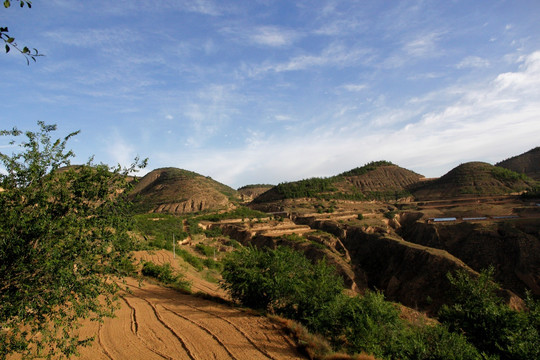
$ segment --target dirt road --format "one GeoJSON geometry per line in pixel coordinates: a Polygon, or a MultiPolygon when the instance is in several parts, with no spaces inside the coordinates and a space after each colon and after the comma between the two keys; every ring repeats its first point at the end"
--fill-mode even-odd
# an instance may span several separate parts
{"type": "MultiPolygon", "coordinates": [[[[193,360],[216,359],[234,359],[238,360],[251,359],[305,359],[295,348],[292,342],[279,327],[263,317],[250,314],[242,310],[145,282],[140,286],[136,279],[126,279],[132,293],[123,293],[121,300],[121,308],[117,310],[115,318],[105,320],[103,324],[87,323],[81,330],[81,335],[88,336],[97,335],[92,346],[81,350],[81,359],[127,360],[145,359],[189,359],[193,360]]],[[[164,250],[157,250],[152,252],[141,251],[134,254],[137,259],[161,264],[169,263],[176,269],[182,272],[192,284],[192,290],[226,298],[226,293],[214,282],[207,281],[197,272],[178,258],[174,259],[171,252],[164,250]]]]}
{"type": "Polygon", "coordinates": [[[122,297],[122,306],[117,312],[116,318],[108,319],[102,324],[90,323],[82,329],[81,334],[88,335],[98,333],[93,346],[81,349],[81,359],[127,360],[142,359],[189,359],[193,360],[214,359],[303,359],[280,328],[263,317],[252,315],[244,311],[148,283],[143,283],[141,288],[135,279],[127,279],[132,294],[125,293],[122,297]]]}

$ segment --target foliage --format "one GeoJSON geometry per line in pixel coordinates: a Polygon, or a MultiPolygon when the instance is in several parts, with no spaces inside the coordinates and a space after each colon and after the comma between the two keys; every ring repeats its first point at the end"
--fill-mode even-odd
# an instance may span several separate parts
{"type": "Polygon", "coordinates": [[[172,250],[172,239],[173,233],[177,241],[184,239],[188,236],[187,232],[183,231],[183,219],[184,218],[169,214],[159,214],[154,213],[150,214],[137,214],[133,216],[135,224],[135,228],[146,238],[147,242],[144,247],[172,250]]]}
{"type": "Polygon", "coordinates": [[[440,325],[423,325],[407,328],[404,332],[405,336],[403,336],[391,346],[391,358],[410,359],[433,360],[445,359],[458,360],[462,360],[485,359],[473,345],[461,334],[450,332],[447,327],[440,325]]]}
{"type": "Polygon", "coordinates": [[[391,162],[382,160],[383,161],[374,161],[370,162],[365,165],[340,174],[340,176],[359,176],[367,173],[377,169],[378,168],[382,166],[388,166],[395,165],[391,162]]]}
{"type": "Polygon", "coordinates": [[[187,291],[190,291],[191,285],[189,281],[185,280],[182,274],[177,273],[175,274],[170,264],[166,263],[162,265],[158,265],[152,262],[144,262],[143,266],[141,271],[143,275],[155,278],[156,279],[165,284],[173,286],[173,287],[187,291]]]}
{"type": "Polygon", "coordinates": [[[202,262],[206,268],[213,270],[221,271],[223,267],[221,263],[222,262],[217,261],[212,258],[205,258],[207,259],[203,259],[202,262]]]}
{"type": "Polygon", "coordinates": [[[464,271],[458,271],[453,275],[449,273],[448,277],[454,289],[452,296],[452,304],[443,307],[440,312],[439,319],[448,326],[450,330],[462,333],[481,351],[505,359],[527,359],[540,358],[540,326],[538,311],[540,304],[528,297],[529,310],[524,312],[515,311],[510,308],[497,296],[496,292],[499,287],[493,280],[494,268],[489,268],[481,273],[476,279],[464,271]]]}
{"type": "Polygon", "coordinates": [[[204,265],[202,260],[198,257],[192,254],[186,250],[181,248],[179,250],[178,246],[176,249],[176,253],[180,255],[184,260],[193,266],[196,270],[201,271],[204,269],[204,265]]]}
{"type": "Polygon", "coordinates": [[[61,139],[52,141],[51,134],[57,127],[39,122],[39,132],[24,132],[25,139],[17,140],[24,134],[17,129],[0,131],[0,136],[13,137],[9,145],[21,147],[19,151],[10,155],[0,153],[0,161],[5,171],[0,176],[0,214],[0,325],[0,359],[13,351],[28,352],[33,349],[41,352],[45,355],[53,349],[66,355],[73,354],[81,342],[72,332],[80,318],[99,319],[112,313],[114,299],[119,287],[113,279],[132,270],[129,252],[133,244],[127,232],[131,227],[125,190],[129,187],[125,175],[144,163],[132,165],[129,169],[112,169],[105,165],[95,165],[90,161],[84,166],[69,166],[73,152],[65,150],[67,141],[78,133],[72,133],[61,139]]]}
{"type": "Polygon", "coordinates": [[[228,239],[225,243],[224,241],[224,245],[230,246],[236,249],[242,248],[244,246],[241,243],[236,240],[232,239],[228,239]]]}
{"type": "Polygon", "coordinates": [[[336,275],[334,270],[323,261],[314,265],[300,253],[286,247],[279,247],[274,250],[262,250],[250,247],[234,252],[224,259],[224,269],[222,273],[224,281],[221,286],[230,293],[232,298],[245,306],[267,310],[306,323],[314,322],[318,312],[334,297],[341,292],[343,286],[342,279],[336,275]]]}
{"type": "Polygon", "coordinates": [[[205,231],[199,226],[199,219],[191,216],[186,219],[187,230],[190,235],[201,234],[205,231]]]}
{"type": "Polygon", "coordinates": [[[523,194],[522,195],[523,198],[540,198],[540,185],[537,184],[532,187],[528,191],[523,194]]]}
{"type": "MultiPolygon", "coordinates": [[[[10,36],[9,33],[8,27],[0,27],[0,39],[4,41],[5,45],[5,52],[9,53],[11,49],[15,49],[25,56],[28,65],[29,63],[29,59],[31,59],[35,62],[37,56],[44,56],[41,54],[39,54],[38,50],[34,48],[31,51],[26,45],[21,49],[17,44],[14,37],[10,36]]],[[[31,8],[32,4],[30,0],[20,0],[15,2],[18,2],[21,8],[25,6],[25,5],[29,8],[31,8]]],[[[10,0],[6,0],[3,2],[4,8],[8,8],[12,5],[10,0]]]]}
{"type": "Polygon", "coordinates": [[[251,185],[246,185],[241,187],[237,189],[237,191],[244,190],[255,189],[263,187],[264,188],[268,187],[269,188],[275,186],[271,184],[249,184],[251,185]]]}
{"type": "Polygon", "coordinates": [[[265,218],[269,215],[261,211],[253,210],[244,206],[240,206],[235,209],[231,211],[217,214],[203,215],[196,218],[200,221],[205,220],[215,222],[222,220],[231,219],[246,218],[250,219],[255,218],[265,218]]]}
{"type": "Polygon", "coordinates": [[[503,181],[514,181],[519,180],[530,181],[531,179],[526,175],[522,173],[520,173],[501,167],[497,166],[493,166],[491,170],[492,175],[496,178],[503,181]]]}
{"type": "Polygon", "coordinates": [[[299,181],[279,184],[275,187],[275,191],[284,198],[294,198],[313,197],[317,197],[326,192],[336,191],[337,189],[333,186],[334,178],[311,178],[299,181]]]}
{"type": "Polygon", "coordinates": [[[206,257],[211,257],[215,255],[215,248],[211,246],[205,245],[201,243],[199,243],[195,245],[195,250],[203,255],[208,256],[206,257]]]}
{"type": "Polygon", "coordinates": [[[223,232],[221,228],[219,227],[211,227],[210,229],[204,230],[205,237],[206,236],[212,238],[218,237],[223,235],[223,232]]]}
{"type": "Polygon", "coordinates": [[[335,350],[353,353],[367,352],[384,359],[481,359],[480,354],[463,336],[449,332],[445,326],[410,325],[400,318],[398,308],[385,300],[381,292],[368,292],[363,296],[350,297],[342,293],[344,283],[325,262],[311,263],[303,255],[288,248],[279,247],[274,250],[268,249],[258,249],[250,247],[230,254],[224,261],[223,280],[222,287],[228,291],[232,298],[243,305],[269,311],[299,322],[309,330],[322,335],[331,342],[335,350]]]}

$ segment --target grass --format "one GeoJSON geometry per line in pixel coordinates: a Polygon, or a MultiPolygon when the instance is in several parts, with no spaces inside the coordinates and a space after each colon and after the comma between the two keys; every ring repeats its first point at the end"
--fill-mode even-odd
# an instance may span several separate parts
{"type": "Polygon", "coordinates": [[[180,248],[179,250],[177,247],[176,252],[177,254],[188,263],[193,266],[196,270],[200,272],[204,269],[204,265],[203,260],[187,251],[187,250],[180,248]]]}
{"type": "Polygon", "coordinates": [[[175,273],[169,262],[162,265],[158,265],[152,262],[143,262],[143,266],[141,271],[144,276],[152,277],[160,282],[178,290],[186,292],[191,292],[191,283],[184,279],[184,275],[179,273],[175,273]]]}

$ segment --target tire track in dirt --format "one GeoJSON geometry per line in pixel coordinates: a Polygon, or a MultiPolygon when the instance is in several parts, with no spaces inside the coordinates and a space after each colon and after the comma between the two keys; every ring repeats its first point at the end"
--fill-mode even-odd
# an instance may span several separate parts
{"type": "Polygon", "coordinates": [[[136,297],[145,302],[154,309],[156,316],[167,326],[174,331],[182,333],[187,347],[194,346],[192,350],[197,359],[262,359],[266,360],[297,359],[303,359],[284,337],[284,333],[265,318],[248,314],[242,311],[192,296],[178,293],[148,283],[143,289],[133,284],[131,296],[136,297]],[[176,293],[173,300],[170,296],[170,292],[176,293]],[[251,329],[256,329],[254,337],[251,333],[251,329]],[[201,350],[201,343],[205,346],[201,350]]]}
{"type": "Polygon", "coordinates": [[[176,339],[182,348],[180,353],[183,353],[191,359],[196,360],[194,355],[186,345],[185,341],[176,331],[163,321],[161,317],[152,304],[145,299],[134,296],[129,299],[131,300],[124,299],[129,306],[134,308],[138,299],[149,305],[151,309],[151,313],[139,302],[137,306],[144,311],[143,317],[147,323],[141,329],[141,334],[138,336],[152,351],[165,358],[171,360],[176,358],[167,355],[164,353],[178,353],[179,349],[174,345],[176,339]],[[161,335],[156,329],[160,329],[160,325],[167,329],[170,335],[172,335],[173,339],[167,339],[168,336],[161,331],[161,335]],[[154,318],[159,324],[159,325],[155,324],[154,318]],[[156,347],[163,348],[157,351],[156,347]],[[133,306],[129,303],[133,301],[133,306]]]}
{"type": "MultiPolygon", "coordinates": [[[[106,320],[101,324],[82,327],[86,336],[98,335],[92,347],[81,349],[81,359],[118,360],[153,359],[228,360],[293,360],[306,358],[298,353],[292,341],[281,328],[265,318],[225,305],[132,278],[126,278],[122,286],[130,289],[121,295],[121,307],[116,313],[116,318],[106,320]]],[[[193,278],[193,288],[213,295],[225,293],[217,285],[201,278],[200,274],[190,267],[182,265],[183,259],[173,259],[173,253],[163,250],[158,250],[151,253],[141,251],[136,253],[136,258],[158,264],[170,263],[175,269],[188,274],[187,279],[193,278]]]]}
{"type": "MultiPolygon", "coordinates": [[[[204,332],[218,344],[223,348],[230,359],[235,360],[241,360],[244,358],[239,358],[235,356],[224,342],[213,332],[207,327],[196,321],[173,310],[162,305],[155,304],[146,298],[139,297],[148,303],[154,310],[155,315],[160,319],[166,327],[171,328],[165,322],[159,313],[158,306],[169,312],[174,315],[192,324],[197,327],[204,332]]],[[[226,359],[223,355],[216,357],[219,359],[226,359]]],[[[208,345],[208,341],[204,342],[208,345]]],[[[197,311],[199,309],[194,309],[197,311]]]]}
{"type": "MultiPolygon", "coordinates": [[[[224,321],[233,327],[245,337],[248,342],[252,344],[255,348],[272,360],[276,360],[273,356],[268,353],[265,349],[260,348],[250,336],[242,329],[224,317],[218,314],[207,311],[199,308],[195,308],[195,307],[186,303],[185,305],[186,305],[201,312],[204,312],[212,316],[214,316],[224,321]]],[[[270,337],[269,336],[265,334],[266,340],[271,341],[270,337]]],[[[173,311],[169,309],[165,307],[168,311],[173,311]]]]}

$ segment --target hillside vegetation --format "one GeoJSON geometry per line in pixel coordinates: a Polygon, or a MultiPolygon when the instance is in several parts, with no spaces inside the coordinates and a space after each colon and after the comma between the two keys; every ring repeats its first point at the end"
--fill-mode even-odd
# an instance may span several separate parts
{"type": "Polygon", "coordinates": [[[520,155],[509,158],[496,164],[496,166],[502,167],[513,171],[519,173],[525,174],[531,178],[540,181],[540,147],[536,147],[520,155]]]}
{"type": "Polygon", "coordinates": [[[421,185],[412,192],[417,199],[436,199],[469,196],[510,194],[515,193],[520,193],[534,186],[534,181],[523,174],[482,162],[469,162],[456,167],[440,178],[421,185]]]}
{"type": "Polygon", "coordinates": [[[138,180],[130,196],[135,205],[138,212],[165,212],[179,214],[209,210],[224,210],[234,207],[237,202],[238,193],[233,189],[212,179],[190,171],[174,168],[164,168],[154,170],[138,180]]]}
{"type": "Polygon", "coordinates": [[[376,161],[329,178],[312,178],[294,182],[282,183],[262,194],[253,201],[257,203],[287,199],[304,198],[339,199],[362,200],[388,200],[410,196],[408,188],[420,180],[422,176],[411,171],[400,167],[387,161],[376,161]]]}

